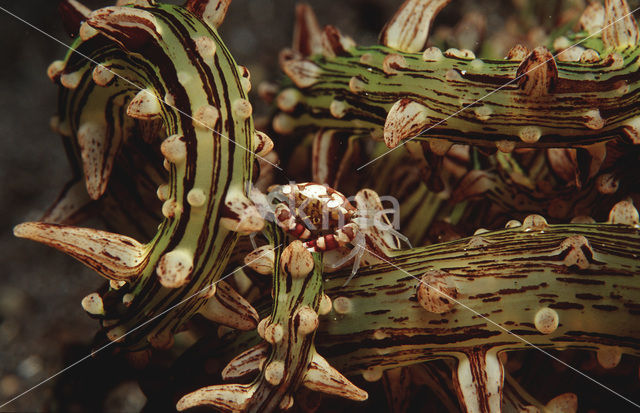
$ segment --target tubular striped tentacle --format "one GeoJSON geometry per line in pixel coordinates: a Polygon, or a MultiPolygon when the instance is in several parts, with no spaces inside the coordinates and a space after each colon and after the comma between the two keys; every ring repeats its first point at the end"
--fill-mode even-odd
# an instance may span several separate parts
{"type": "MultiPolygon", "coordinates": [[[[362,268],[358,276],[345,286],[343,281],[350,276],[348,270],[333,274],[324,285],[330,305],[319,312],[320,320],[314,344],[332,365],[344,375],[362,374],[368,380],[379,380],[383,371],[442,358],[453,358],[459,362],[455,368],[461,402],[471,412],[489,412],[498,409],[503,381],[500,361],[495,357],[499,352],[531,348],[530,343],[545,350],[570,348],[592,350],[613,349],[613,354],[640,355],[640,345],[637,319],[639,304],[634,292],[639,285],[640,223],[637,212],[626,200],[613,208],[608,223],[549,225],[539,216],[531,216],[520,225],[450,242],[395,252],[388,262],[362,268]],[[482,318],[481,314],[505,329],[482,318]],[[437,290],[447,295],[445,300],[437,290]]],[[[226,344],[226,351],[238,353],[258,340],[254,332],[249,332],[226,344]]]]}
{"type": "MultiPolygon", "coordinates": [[[[554,43],[557,63],[548,69],[559,81],[549,79],[541,69],[526,73],[549,58],[542,49],[533,53],[523,47],[515,47],[504,60],[472,60],[472,54],[453,49],[444,52],[431,48],[424,51],[399,47],[406,33],[422,33],[446,1],[411,0],[405,3],[391,22],[404,27],[389,41],[386,27],[381,40],[387,46],[359,47],[352,45],[337,53],[327,40],[329,31],[309,30],[304,46],[294,40],[294,52],[283,52],[282,66],[293,82],[284,88],[276,100],[280,110],[273,123],[280,132],[313,137],[312,159],[314,179],[337,186],[335,171],[342,170],[342,165],[357,162],[358,167],[367,163],[364,147],[359,146],[359,158],[340,150],[340,136],[351,136],[350,143],[368,139],[383,140],[391,134],[411,138],[421,130],[435,126],[415,141],[403,141],[429,189],[440,194],[426,193],[429,203],[441,203],[433,208],[421,203],[426,217],[446,217],[452,210],[439,199],[451,195],[451,203],[486,197],[492,200],[477,209],[488,210],[484,222],[494,222],[517,211],[522,214],[543,213],[554,219],[567,220],[576,215],[604,216],[612,204],[628,195],[627,186],[621,185],[622,191],[615,193],[621,180],[626,179],[624,163],[637,161],[638,147],[623,146],[627,160],[611,154],[611,146],[605,143],[621,135],[636,143],[634,124],[637,116],[637,49],[634,36],[603,41],[602,22],[587,8],[579,21],[584,31],[554,43]],[[491,147],[502,152],[490,157],[480,156],[482,167],[500,171],[471,170],[464,180],[451,179],[451,162],[441,155],[450,156],[453,141],[491,147]],[[515,171],[504,170],[506,163],[518,164],[520,147],[548,148],[541,159],[544,166],[541,171],[539,162],[515,171]],[[563,164],[573,174],[583,173],[573,181],[558,173],[554,159],[558,153],[573,153],[574,162],[563,164]],[[425,121],[424,105],[437,107],[438,114],[431,124],[425,121]],[[562,135],[538,137],[536,131],[540,124],[562,135]],[[543,93],[530,85],[548,81],[554,86],[543,93]],[[530,172],[537,181],[525,186],[517,179],[530,172]],[[423,11],[422,20],[403,14],[407,9],[423,11]],[[590,33],[594,35],[578,47],[566,49],[573,43],[583,40],[590,33]],[[309,47],[325,38],[325,49],[309,47]],[[587,110],[585,106],[603,104],[609,108],[587,110]],[[459,113],[462,108],[480,98],[484,99],[459,113]],[[310,85],[296,85],[297,76],[310,85]],[[575,160],[575,152],[582,152],[579,165],[575,160]],[[533,118],[536,125],[524,127],[533,118]],[[571,112],[584,110],[584,116],[571,112]],[[460,70],[460,81],[453,75],[460,70]],[[449,115],[455,116],[440,124],[449,115]]],[[[370,154],[371,158],[384,154],[385,161],[368,170],[361,184],[390,195],[397,195],[379,182],[389,180],[383,169],[388,166],[392,171],[407,166],[392,164],[393,155],[380,143],[370,154]]],[[[628,9],[624,0],[607,1],[607,20],[612,21],[622,18],[628,9]]],[[[627,16],[610,30],[614,33],[636,33],[636,22],[627,16]]],[[[312,27],[307,9],[297,16],[297,27],[312,27]]],[[[428,225],[406,225],[407,232],[428,230],[428,225]]],[[[402,205],[403,214],[416,205],[415,200],[402,205]]],[[[422,240],[425,235],[416,234],[414,240],[422,240]]]]}
{"type": "MultiPolygon", "coordinates": [[[[21,224],[14,230],[17,236],[39,240],[72,255],[112,280],[112,290],[107,293],[125,302],[126,307],[107,308],[103,323],[111,340],[117,339],[152,316],[161,314],[186,299],[204,291],[169,314],[157,318],[126,338],[125,343],[143,347],[147,337],[154,346],[170,345],[172,333],[214,294],[215,288],[206,288],[220,278],[240,233],[261,230],[263,222],[246,193],[252,177],[253,149],[265,145],[265,137],[256,137],[242,73],[212,25],[202,20],[220,22],[223,16],[207,15],[207,2],[190,1],[185,8],[151,2],[138,2],[132,6],[107,7],[90,13],[80,28],[80,36],[63,62],[55,64],[50,77],[61,84],[59,129],[72,140],[77,156],[82,162],[89,194],[95,199],[101,196],[107,184],[114,157],[136,123],[159,119],[163,126],[160,136],[168,136],[160,146],[170,178],[159,194],[165,200],[161,211],[165,217],[152,240],[145,244],[114,234],[92,230],[38,223],[21,224]],[[75,237],[71,243],[63,241],[70,236],[75,237]]],[[[246,320],[250,315],[239,308],[239,317],[246,320]]]]}
{"type": "MultiPolygon", "coordinates": [[[[314,258],[300,241],[295,241],[275,256],[273,286],[274,299],[271,315],[260,322],[258,332],[271,348],[261,343],[234,358],[222,372],[226,379],[236,379],[252,373],[260,373],[250,384],[228,384],[205,387],[184,396],[177,404],[177,409],[181,411],[196,406],[212,406],[224,412],[266,412],[289,409],[294,403],[299,387],[304,386],[310,389],[357,400],[365,400],[368,394],[355,386],[334,369],[315,349],[313,342],[318,323],[318,313],[323,295],[321,262],[318,254],[314,258]]],[[[272,242],[277,245],[281,244],[283,234],[273,233],[272,242]]]]}
{"type": "Polygon", "coordinates": [[[567,347],[588,349],[606,345],[617,345],[624,354],[640,354],[634,319],[637,315],[635,300],[630,287],[636,285],[638,270],[633,256],[637,248],[637,228],[606,224],[567,225],[549,225],[543,230],[525,231],[522,226],[395,254],[392,262],[403,270],[383,264],[361,269],[358,277],[346,287],[342,287],[342,279],[331,279],[326,289],[328,296],[345,296],[358,311],[331,326],[321,323],[318,346],[336,358],[331,360],[338,366],[351,366],[344,373],[366,370],[380,362],[389,367],[427,360],[434,355],[461,351],[466,348],[481,347],[493,341],[510,349],[527,348],[526,344],[454,302],[436,306],[427,304],[438,302],[438,294],[405,272],[421,279],[426,274],[425,282],[539,346],[567,347]],[[390,302],[384,313],[376,311],[382,309],[379,302],[369,301],[367,284],[379,276],[384,276],[390,302]],[[536,314],[542,308],[549,308],[558,314],[561,326],[536,321],[536,314]],[[374,337],[369,327],[372,323],[362,323],[362,314],[368,314],[381,332],[374,337]],[[481,240],[487,244],[468,249],[469,243],[477,243],[481,240]],[[360,335],[354,335],[356,324],[363,326],[360,335]],[[344,344],[346,339],[353,340],[354,348],[344,344]],[[593,256],[581,256],[583,250],[593,256]],[[354,325],[348,325],[347,319],[353,319],[354,325]],[[490,253],[494,259],[483,259],[490,253]],[[611,316],[620,322],[611,323],[611,316]]]}
{"type": "MultiPolygon", "coordinates": [[[[295,51],[284,51],[281,57],[282,68],[293,82],[293,86],[280,92],[296,99],[277,99],[281,111],[274,120],[274,129],[281,133],[304,133],[310,129],[345,132],[355,135],[370,135],[385,142],[391,149],[410,137],[429,141],[437,137],[451,142],[494,147],[563,147],[592,144],[621,136],[638,143],[640,115],[637,103],[639,50],[636,36],[625,37],[598,35],[587,42],[593,58],[576,61],[556,61],[547,49],[539,48],[527,54],[502,60],[480,60],[468,51],[452,49],[443,52],[436,48],[418,49],[416,45],[405,45],[406,33],[422,31],[446,2],[411,0],[405,3],[381,36],[384,45],[367,47],[355,46],[339,36],[340,42],[326,42],[321,54],[305,55],[295,51]],[[412,7],[423,13],[420,18],[406,11],[412,7]],[[422,7],[432,3],[438,7],[422,7]]],[[[607,22],[621,17],[626,4],[625,0],[607,0],[607,22]]],[[[637,24],[631,15],[608,30],[614,33],[637,32],[637,24]]],[[[322,35],[324,39],[331,38],[327,27],[322,35]]]]}

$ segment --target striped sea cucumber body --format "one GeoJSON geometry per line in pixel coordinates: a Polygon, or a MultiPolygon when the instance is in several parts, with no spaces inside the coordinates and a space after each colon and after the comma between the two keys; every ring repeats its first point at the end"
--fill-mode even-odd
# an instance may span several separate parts
{"type": "MultiPolygon", "coordinates": [[[[87,192],[92,199],[100,199],[106,188],[120,147],[146,124],[152,132],[147,138],[160,148],[170,180],[158,189],[164,218],[153,238],[146,245],[128,237],[103,231],[39,222],[20,224],[15,230],[16,235],[46,243],[73,256],[111,280],[111,288],[101,296],[94,293],[84,306],[102,318],[109,338],[114,341],[151,317],[161,315],[126,337],[126,342],[141,346],[147,336],[153,346],[165,347],[178,327],[209,300],[216,300],[215,287],[206,288],[221,278],[239,234],[262,230],[263,220],[246,194],[251,182],[256,151],[264,153],[266,135],[256,132],[253,125],[251,105],[247,99],[248,75],[246,69],[237,65],[215,29],[224,16],[228,2],[190,2],[184,7],[148,2],[103,8],[89,13],[75,2],[67,2],[66,26],[77,22],[78,39],[64,61],[54,62],[48,71],[51,78],[61,85],[60,110],[57,129],[67,136],[83,170],[87,192]],[[198,294],[170,313],[163,314],[186,299],[198,294]]],[[[255,321],[255,311],[248,305],[238,310],[240,319],[255,321]]]]}
{"type": "Polygon", "coordinates": [[[449,1],[406,1],[380,34],[381,45],[360,46],[331,26],[320,29],[310,9],[301,6],[298,13],[297,31],[293,49],[284,50],[280,57],[281,67],[294,84],[281,92],[277,100],[280,112],[274,120],[274,130],[284,134],[301,134],[320,129],[326,134],[330,131],[372,136],[393,149],[408,139],[428,140],[441,139],[451,142],[500,148],[584,146],[622,136],[635,143],[639,143],[640,117],[637,104],[638,78],[638,29],[633,15],[624,17],[629,10],[625,2],[608,0],[597,22],[590,7],[580,19],[583,31],[572,39],[581,45],[570,49],[570,39],[556,43],[555,56],[544,45],[531,50],[521,45],[515,46],[503,60],[478,59],[472,51],[464,49],[425,47],[431,23],[438,13],[449,1]],[[604,27],[602,17],[608,22],[618,21],[615,25],[604,27]],[[587,28],[595,32],[589,38],[587,28]]]}

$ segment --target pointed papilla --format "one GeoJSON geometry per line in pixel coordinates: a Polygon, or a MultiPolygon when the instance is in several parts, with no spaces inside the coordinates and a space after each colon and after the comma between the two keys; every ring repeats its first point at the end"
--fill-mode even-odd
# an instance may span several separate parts
{"type": "Polygon", "coordinates": [[[504,376],[504,369],[495,351],[475,350],[467,354],[459,357],[457,370],[454,374],[454,383],[459,401],[464,410],[470,412],[497,412],[501,411],[501,404],[504,376]]]}
{"type": "Polygon", "coordinates": [[[311,169],[314,182],[334,186],[339,172],[340,164],[341,160],[344,160],[344,156],[347,150],[348,142],[337,130],[320,130],[314,135],[312,146],[312,165],[311,169]]]}
{"type": "Polygon", "coordinates": [[[157,22],[153,14],[148,11],[136,8],[115,6],[117,7],[107,7],[96,10],[89,15],[86,23],[117,43],[126,50],[133,52],[139,51],[151,41],[159,41],[159,36],[157,26],[157,22]]]}
{"type": "Polygon", "coordinates": [[[171,288],[178,288],[186,284],[190,279],[193,268],[193,259],[192,254],[184,250],[177,249],[166,253],[159,259],[156,271],[160,282],[164,287],[171,288]]]}
{"type": "Polygon", "coordinates": [[[342,35],[336,27],[330,25],[326,25],[322,33],[322,52],[325,57],[329,58],[333,58],[337,56],[351,56],[350,50],[355,46],[355,42],[349,37],[342,35]]]}
{"type": "Polygon", "coordinates": [[[639,37],[638,27],[635,19],[633,15],[630,11],[626,0],[605,0],[604,26],[602,30],[602,41],[605,48],[622,49],[629,47],[633,47],[638,43],[639,37]]]}
{"type": "Polygon", "coordinates": [[[410,99],[405,98],[396,102],[390,109],[385,121],[384,130],[384,141],[389,148],[395,148],[403,139],[412,138],[421,132],[429,123],[428,108],[422,104],[410,99]]]}
{"type": "Polygon", "coordinates": [[[439,12],[443,8],[448,4],[450,0],[407,0],[400,7],[396,13],[383,29],[380,35],[380,43],[393,49],[404,52],[413,53],[420,52],[425,48],[430,28],[435,17],[439,12]]]}
{"type": "Polygon", "coordinates": [[[130,237],[99,230],[36,222],[27,222],[14,227],[14,235],[21,238],[25,238],[40,242],[68,254],[99,273],[108,279],[120,281],[126,281],[138,275],[139,270],[138,265],[144,260],[145,246],[130,237]]]}
{"type": "Polygon", "coordinates": [[[589,4],[585,9],[582,14],[579,20],[579,23],[582,29],[588,32],[589,36],[590,35],[594,34],[601,30],[604,24],[605,12],[603,5],[599,2],[594,1],[589,4]]]}
{"type": "Polygon", "coordinates": [[[365,401],[368,397],[367,392],[357,387],[347,379],[327,362],[323,357],[316,353],[314,354],[311,362],[303,380],[303,385],[312,390],[353,400],[360,401],[365,401]]]}
{"type": "Polygon", "coordinates": [[[265,245],[255,249],[247,254],[244,259],[245,265],[262,275],[272,275],[274,271],[274,267],[275,255],[273,247],[270,245],[265,245]]]}
{"type": "Polygon", "coordinates": [[[285,74],[300,88],[306,88],[315,84],[319,79],[321,72],[321,68],[312,62],[307,60],[299,53],[289,49],[285,49],[280,54],[279,59],[280,65],[285,74]]]}
{"type": "Polygon", "coordinates": [[[122,136],[110,134],[106,125],[92,122],[86,122],[79,127],[77,134],[77,140],[80,151],[86,183],[87,191],[91,199],[95,200],[101,197],[105,191],[113,168],[115,157],[122,143],[122,136]]]}
{"type": "Polygon", "coordinates": [[[558,71],[554,57],[549,50],[542,46],[533,50],[522,62],[518,68],[516,74],[517,83],[524,93],[533,97],[545,96],[552,92],[558,80],[558,71]]]}
{"type": "Polygon", "coordinates": [[[282,273],[293,278],[302,278],[307,276],[314,269],[314,262],[312,254],[304,247],[302,241],[296,240],[285,247],[281,254],[280,263],[282,273]]]}
{"type": "Polygon", "coordinates": [[[214,28],[218,28],[222,23],[226,15],[229,6],[232,0],[187,0],[187,1],[184,7],[202,19],[214,28]]]}
{"type": "Polygon", "coordinates": [[[177,403],[176,408],[179,412],[193,407],[202,406],[208,406],[213,407],[225,412],[242,412],[253,395],[252,385],[230,384],[218,385],[205,387],[197,390],[182,397],[177,403]]]}
{"type": "Polygon", "coordinates": [[[255,309],[239,294],[227,283],[223,281],[219,281],[216,285],[216,294],[208,300],[206,304],[200,309],[200,313],[207,318],[217,323],[241,330],[251,330],[257,327],[259,318],[255,309]]]}
{"type": "Polygon", "coordinates": [[[159,99],[155,95],[151,89],[144,89],[139,91],[129,104],[127,108],[127,115],[136,119],[145,120],[150,120],[158,117],[162,112],[162,106],[159,99]]]}
{"type": "Polygon", "coordinates": [[[296,4],[296,15],[292,49],[306,57],[322,53],[322,32],[316,18],[315,14],[310,6],[306,3],[296,4]]]}
{"type": "Polygon", "coordinates": [[[246,234],[259,231],[264,227],[264,219],[252,201],[239,191],[229,191],[227,195],[222,213],[222,217],[220,221],[223,227],[230,231],[232,231],[246,234]]]}
{"type": "Polygon", "coordinates": [[[270,137],[263,132],[256,130],[254,136],[253,142],[254,146],[253,150],[256,155],[263,157],[270,153],[273,150],[274,144],[270,137]]]}
{"type": "Polygon", "coordinates": [[[263,342],[249,349],[232,359],[222,371],[222,377],[224,380],[237,379],[256,373],[261,370],[269,352],[269,343],[263,342]]]}

